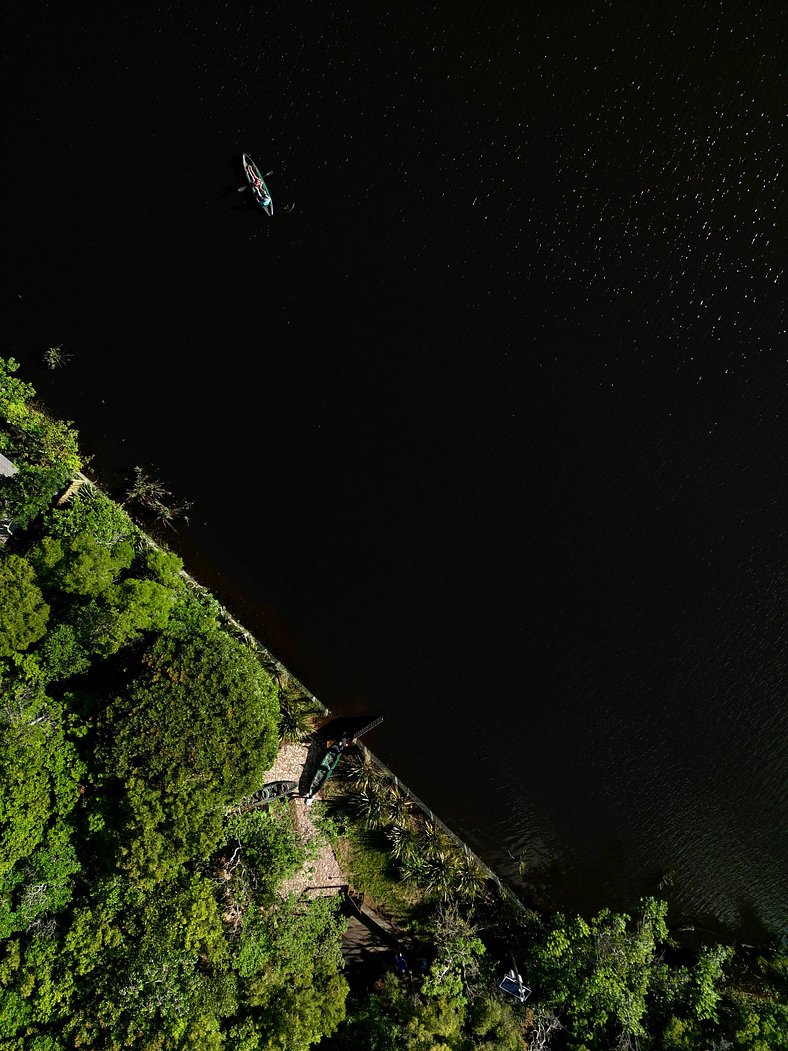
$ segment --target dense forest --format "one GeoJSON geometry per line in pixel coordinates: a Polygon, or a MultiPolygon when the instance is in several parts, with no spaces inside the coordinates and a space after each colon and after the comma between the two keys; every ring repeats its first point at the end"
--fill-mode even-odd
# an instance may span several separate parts
{"type": "Polygon", "coordinates": [[[691,954],[667,930],[665,902],[646,898],[627,916],[606,911],[591,919],[543,913],[516,902],[457,860],[456,848],[410,809],[389,785],[358,762],[323,805],[323,826],[360,889],[376,893],[406,936],[423,946],[423,967],[403,973],[386,958],[380,974],[352,973],[343,964],[344,917],[340,897],[308,899],[282,894],[283,883],[306,863],[311,848],[299,836],[291,800],[252,810],[237,805],[264,784],[282,739],[307,731],[265,657],[212,596],[185,576],[180,557],[152,541],[120,504],[89,484],[62,498],[82,465],[76,432],[41,409],[13,361],[0,359],[0,452],[12,466],[0,479],[0,937],[0,1046],[18,1051],[65,1051],[69,1048],[297,1051],[311,1047],[378,1051],[637,1048],[775,1051],[788,1046],[788,957],[783,943],[751,951],[713,944],[691,954]],[[524,1005],[497,989],[512,953],[533,992],[524,1005]]]}

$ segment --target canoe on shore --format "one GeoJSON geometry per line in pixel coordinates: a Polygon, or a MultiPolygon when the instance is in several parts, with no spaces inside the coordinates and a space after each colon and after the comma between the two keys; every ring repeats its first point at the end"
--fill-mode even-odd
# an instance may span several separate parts
{"type": "Polygon", "coordinates": [[[305,795],[306,804],[310,805],[314,797],[331,775],[339,762],[344,752],[353,739],[345,733],[339,740],[326,751],[314,775],[305,795]]]}
{"type": "Polygon", "coordinates": [[[233,810],[235,812],[244,811],[264,805],[276,799],[289,798],[298,793],[298,783],[294,781],[276,781],[268,784],[259,790],[244,798],[233,810]]]}
{"type": "MultiPolygon", "coordinates": [[[[383,717],[379,716],[371,721],[367,720],[353,731],[349,728],[344,730],[340,737],[325,753],[314,775],[305,795],[306,805],[311,805],[316,794],[322,787],[334,771],[346,749],[363,735],[376,727],[383,721],[383,717]]],[[[357,723],[358,719],[350,721],[357,723]]]]}

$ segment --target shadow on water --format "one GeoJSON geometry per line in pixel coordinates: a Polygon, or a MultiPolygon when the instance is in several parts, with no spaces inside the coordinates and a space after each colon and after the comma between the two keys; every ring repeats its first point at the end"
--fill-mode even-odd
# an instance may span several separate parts
{"type": "MultiPolygon", "coordinates": [[[[788,940],[788,927],[776,931],[770,928],[764,921],[762,915],[753,902],[741,899],[737,902],[740,919],[737,929],[746,933],[747,943],[758,946],[765,945],[771,945],[788,940]]],[[[708,917],[704,923],[703,928],[697,928],[705,932],[708,927],[717,939],[724,940],[726,936],[730,937],[730,930],[718,924],[713,917],[708,917]]]]}

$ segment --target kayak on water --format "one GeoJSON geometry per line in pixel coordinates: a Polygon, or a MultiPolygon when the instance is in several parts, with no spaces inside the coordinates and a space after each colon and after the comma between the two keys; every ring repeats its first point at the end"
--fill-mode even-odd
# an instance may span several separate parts
{"type": "Polygon", "coordinates": [[[273,214],[273,207],[272,198],[263,177],[254,161],[248,155],[244,153],[242,157],[243,168],[256,203],[271,217],[273,214]]]}

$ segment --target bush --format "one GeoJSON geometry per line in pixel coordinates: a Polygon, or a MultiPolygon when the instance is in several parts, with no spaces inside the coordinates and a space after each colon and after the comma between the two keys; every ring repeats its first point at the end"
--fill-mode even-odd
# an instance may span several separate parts
{"type": "Polygon", "coordinates": [[[50,611],[36,582],[36,576],[32,565],[23,557],[11,554],[2,556],[0,564],[0,657],[7,657],[16,652],[25,650],[44,635],[50,611]]]}
{"type": "Polygon", "coordinates": [[[176,589],[182,582],[180,575],[183,568],[183,562],[177,555],[159,548],[155,548],[150,550],[146,556],[146,564],[149,571],[157,581],[169,588],[176,589]]]}
{"type": "Polygon", "coordinates": [[[238,844],[238,858],[256,887],[255,898],[260,901],[271,895],[280,884],[298,871],[306,856],[292,818],[292,811],[287,803],[271,803],[268,807],[230,816],[226,820],[225,831],[228,838],[238,844]]]}
{"type": "Polygon", "coordinates": [[[36,653],[46,682],[63,680],[86,671],[90,665],[89,654],[78,640],[73,628],[67,624],[59,624],[47,634],[36,653]]]}
{"type": "Polygon", "coordinates": [[[160,878],[190,857],[204,857],[213,852],[222,838],[222,814],[226,806],[259,787],[276,754],[277,697],[275,686],[246,648],[217,629],[199,638],[160,637],[145,656],[146,670],[111,704],[100,721],[106,767],[125,783],[128,795],[127,868],[141,882],[160,878]]]}
{"type": "Polygon", "coordinates": [[[84,485],[76,492],[66,506],[53,508],[44,516],[45,526],[51,535],[62,540],[71,540],[86,532],[102,545],[111,549],[121,541],[139,542],[140,532],[125,511],[93,486],[84,485]]]}
{"type": "Polygon", "coordinates": [[[50,419],[45,413],[29,404],[35,393],[32,387],[14,377],[19,365],[13,360],[0,358],[0,421],[6,425],[0,433],[0,450],[18,467],[18,472],[12,479],[4,479],[0,503],[0,514],[13,519],[19,527],[25,527],[51,504],[52,500],[81,467],[77,444],[77,434],[68,423],[50,419]]]}

